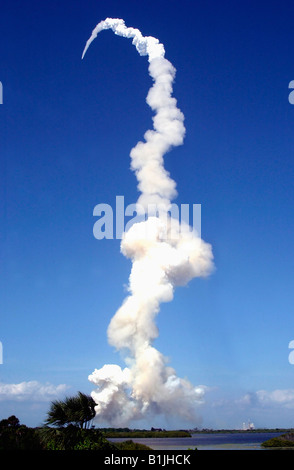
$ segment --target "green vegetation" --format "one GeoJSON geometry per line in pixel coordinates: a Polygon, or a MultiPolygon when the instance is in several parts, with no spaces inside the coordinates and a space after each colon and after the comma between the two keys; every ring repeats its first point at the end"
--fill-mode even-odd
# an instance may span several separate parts
{"type": "Polygon", "coordinates": [[[127,440],[119,443],[116,443],[116,446],[118,450],[151,450],[151,448],[143,444],[139,443],[135,443],[131,440],[127,440]]]}
{"type": "Polygon", "coordinates": [[[0,421],[0,450],[39,450],[42,448],[38,434],[35,429],[31,429],[24,425],[21,425],[18,419],[14,415],[0,421]]]}
{"type": "Polygon", "coordinates": [[[98,429],[83,429],[79,426],[71,424],[63,427],[59,427],[55,428],[46,426],[37,428],[31,428],[20,424],[18,418],[11,416],[7,419],[3,419],[0,423],[0,450],[71,450],[84,450],[116,452],[122,450],[151,450],[150,448],[142,444],[135,443],[130,440],[115,444],[108,441],[98,429]]]}
{"type": "Polygon", "coordinates": [[[78,392],[77,396],[71,397],[66,397],[64,401],[59,400],[53,401],[46,420],[47,425],[63,426],[71,424],[83,428],[87,428],[92,419],[95,417],[95,410],[94,408],[96,405],[92,397],[81,392],[78,392]]]}
{"type": "Polygon", "coordinates": [[[106,438],[164,438],[187,437],[191,437],[191,435],[188,431],[178,430],[169,431],[163,430],[131,430],[127,428],[124,429],[104,428],[100,430],[106,438]]]}
{"type": "Polygon", "coordinates": [[[294,434],[293,432],[289,432],[277,437],[275,437],[268,440],[261,444],[263,447],[268,448],[273,448],[273,447],[277,448],[292,447],[294,448],[294,434]]]}
{"type": "Polygon", "coordinates": [[[148,449],[148,447],[133,443],[131,440],[116,444],[110,443],[99,429],[89,429],[90,424],[95,415],[95,403],[91,396],[78,392],[77,396],[64,398],[66,399],[62,401],[53,401],[52,403],[45,422],[47,426],[40,428],[39,435],[41,443],[45,449],[52,450],[98,450],[111,451],[137,449],[148,449]],[[54,426],[50,428],[48,425],[54,426]]]}
{"type": "Polygon", "coordinates": [[[188,431],[192,434],[198,434],[196,433],[207,434],[216,434],[220,433],[233,434],[244,433],[248,434],[261,433],[279,433],[294,432],[294,429],[276,428],[258,428],[246,430],[240,429],[201,429],[195,428],[191,430],[188,431]]]}
{"type": "Polygon", "coordinates": [[[71,424],[66,427],[53,428],[47,427],[40,428],[38,432],[41,443],[44,450],[94,450],[113,451],[117,450],[116,446],[107,441],[100,432],[94,429],[82,429],[79,427],[71,424]]]}
{"type": "MultiPolygon", "coordinates": [[[[150,428],[152,430],[144,430],[124,428],[104,428],[96,429],[91,427],[91,422],[95,415],[95,401],[89,396],[79,392],[76,396],[68,397],[63,400],[53,401],[47,414],[44,427],[30,428],[20,423],[16,415],[0,421],[0,450],[100,450],[114,452],[122,450],[152,450],[145,445],[133,442],[137,438],[164,438],[191,437],[191,433],[245,432],[236,430],[202,430],[194,429],[189,431],[183,430],[167,431],[163,429],[150,428]],[[112,438],[125,438],[128,440],[121,442],[108,442],[112,438]]],[[[280,436],[265,441],[262,446],[266,448],[271,447],[294,448],[294,430],[288,430],[274,429],[275,432],[287,431],[280,436]]],[[[247,431],[248,432],[269,432],[268,429],[261,430],[247,431]]]]}

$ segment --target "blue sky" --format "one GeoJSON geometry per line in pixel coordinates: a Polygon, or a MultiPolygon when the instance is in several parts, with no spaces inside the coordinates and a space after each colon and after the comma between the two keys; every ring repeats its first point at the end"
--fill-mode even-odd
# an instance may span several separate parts
{"type": "Polygon", "coordinates": [[[288,344],[294,338],[293,299],[294,106],[289,103],[289,82],[294,79],[293,44],[294,7],[291,1],[228,1],[150,0],[43,2],[13,0],[1,6],[0,79],[3,85],[3,102],[0,106],[1,173],[1,306],[0,337],[3,347],[3,362],[0,366],[0,419],[14,413],[27,425],[37,425],[43,422],[51,400],[80,390],[89,393],[93,388],[86,377],[106,363],[122,363],[121,358],[107,342],[106,331],[111,318],[123,300],[131,265],[120,253],[119,240],[96,240],[93,235],[93,209],[97,203],[114,204],[116,195],[124,195],[126,204],[135,202],[138,196],[135,176],[130,170],[129,152],[152,124],[152,113],[144,101],[151,83],[146,57],[140,57],[130,42],[107,31],[100,34],[81,62],[81,56],[85,43],[95,25],[107,17],[122,17],[127,25],[139,28],[143,34],[156,37],[164,44],[167,58],[177,69],[174,94],[185,117],[186,136],[183,146],[174,149],[165,157],[165,165],[177,183],[178,195],[175,203],[202,204],[202,237],[213,246],[216,270],[207,280],[197,279],[176,290],[174,301],[163,305],[157,321],[160,333],[155,346],[168,357],[179,376],[207,386],[205,402],[199,409],[203,427],[239,427],[250,418],[258,426],[293,426],[294,390],[294,366],[288,362],[288,344]]]}

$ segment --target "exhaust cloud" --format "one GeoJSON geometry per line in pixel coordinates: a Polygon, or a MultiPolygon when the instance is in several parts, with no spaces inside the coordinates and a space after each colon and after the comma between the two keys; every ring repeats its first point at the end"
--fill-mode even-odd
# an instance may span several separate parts
{"type": "Polygon", "coordinates": [[[172,200],[177,194],[175,182],[165,168],[163,156],[173,147],[182,144],[185,136],[184,115],[178,108],[176,99],[172,95],[172,86],[176,72],[174,67],[165,57],[164,46],[155,37],[143,36],[138,29],[126,26],[122,19],[107,18],[95,27],[83,51],[82,59],[92,42],[102,30],[110,29],[117,35],[131,39],[139,54],[148,57],[149,65],[149,73],[153,82],[146,99],[147,103],[154,112],[153,129],[145,131],[144,142],[139,141],[131,151],[131,168],[136,176],[140,193],[137,203],[147,209],[150,204],[160,208],[159,216],[151,216],[146,220],[135,224],[122,236],[121,247],[122,254],[131,260],[132,264],[128,288],[128,295],[111,320],[107,332],[109,343],[121,352],[127,366],[123,369],[119,365],[108,364],[96,370],[89,376],[89,380],[97,387],[91,394],[97,404],[96,413],[97,419],[108,422],[112,425],[123,426],[133,420],[156,414],[173,415],[195,422],[197,405],[203,401],[206,386],[194,386],[187,380],[178,377],[174,369],[168,365],[167,360],[152,344],[158,335],[158,330],[155,322],[161,303],[172,301],[175,287],[187,284],[192,278],[209,276],[213,269],[213,257],[211,245],[203,241],[191,227],[172,218],[168,213],[172,200]]]}

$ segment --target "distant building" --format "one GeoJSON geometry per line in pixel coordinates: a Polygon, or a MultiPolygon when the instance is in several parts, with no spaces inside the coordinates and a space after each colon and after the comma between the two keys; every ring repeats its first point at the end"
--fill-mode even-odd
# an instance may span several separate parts
{"type": "Polygon", "coordinates": [[[250,430],[254,430],[255,428],[254,423],[249,420],[248,419],[248,423],[243,422],[242,430],[246,431],[250,430]]]}

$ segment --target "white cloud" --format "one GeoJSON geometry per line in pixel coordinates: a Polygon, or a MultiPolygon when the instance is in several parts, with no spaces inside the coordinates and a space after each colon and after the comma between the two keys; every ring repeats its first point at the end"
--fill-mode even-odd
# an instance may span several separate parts
{"type": "Polygon", "coordinates": [[[269,392],[265,390],[261,390],[256,392],[257,397],[260,403],[269,404],[277,404],[284,405],[288,407],[294,407],[294,389],[278,389],[271,392],[269,392]]]}
{"type": "Polygon", "coordinates": [[[16,384],[12,384],[0,383],[0,401],[9,400],[24,401],[28,400],[41,401],[46,401],[57,398],[57,396],[64,393],[68,386],[64,384],[60,384],[56,386],[52,384],[48,383],[43,384],[37,381],[29,381],[16,384]]]}
{"type": "Polygon", "coordinates": [[[294,408],[294,389],[277,389],[272,391],[263,390],[259,390],[255,392],[248,393],[238,400],[236,402],[241,405],[260,406],[269,406],[275,405],[282,406],[288,408],[294,408]]]}
{"type": "Polygon", "coordinates": [[[252,421],[257,428],[289,428],[294,425],[292,419],[294,407],[294,388],[277,389],[260,389],[250,392],[237,394],[234,391],[234,396],[229,397],[221,390],[217,390],[209,397],[207,396],[206,403],[202,406],[201,411],[203,418],[203,426],[221,429],[230,428],[241,429],[243,422],[252,421]]]}

